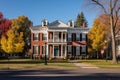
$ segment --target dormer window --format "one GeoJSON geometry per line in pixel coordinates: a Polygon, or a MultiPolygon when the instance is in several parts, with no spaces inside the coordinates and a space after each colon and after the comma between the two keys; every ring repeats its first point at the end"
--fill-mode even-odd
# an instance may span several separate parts
{"type": "Polygon", "coordinates": [[[47,26],[48,25],[48,21],[47,20],[43,20],[42,22],[42,26],[47,26]]]}
{"type": "Polygon", "coordinates": [[[69,28],[70,27],[74,27],[74,21],[72,20],[71,19],[68,23],[69,28]]]}

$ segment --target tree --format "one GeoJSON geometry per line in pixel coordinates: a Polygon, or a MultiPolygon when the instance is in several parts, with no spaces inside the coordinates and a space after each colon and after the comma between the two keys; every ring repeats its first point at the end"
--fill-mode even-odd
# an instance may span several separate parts
{"type": "Polygon", "coordinates": [[[11,23],[11,21],[7,19],[5,19],[1,11],[0,14],[0,36],[4,35],[5,36],[6,36],[6,32],[10,29],[11,23]]]}
{"type": "Polygon", "coordinates": [[[29,26],[30,28],[31,24],[31,21],[25,16],[20,16],[16,19],[13,19],[12,22],[11,28],[17,31],[18,33],[23,32],[23,39],[25,43],[24,50],[24,52],[29,50],[30,46],[30,34],[31,34],[29,26]]]}
{"type": "Polygon", "coordinates": [[[102,49],[105,45],[105,40],[104,42],[105,38],[105,31],[102,29],[104,29],[99,22],[98,18],[97,20],[96,18],[91,29],[88,35],[90,35],[88,37],[91,42],[90,41],[91,45],[89,48],[90,51],[91,47],[93,51],[94,49],[97,53],[97,59],[98,57],[98,53],[101,49],[102,51],[102,49]]]}
{"type": "Polygon", "coordinates": [[[86,22],[87,24],[87,22],[84,16],[83,12],[79,13],[81,14],[78,14],[75,24],[78,28],[79,27],[83,26],[83,23],[86,22]]]}
{"type": "Polygon", "coordinates": [[[1,47],[3,50],[5,52],[9,54],[18,53],[23,51],[24,44],[23,37],[23,33],[20,33],[20,34],[11,29],[7,32],[7,36],[5,37],[6,36],[2,36],[1,43],[1,47]]]}
{"type": "Polygon", "coordinates": [[[120,2],[119,0],[89,0],[91,1],[95,4],[97,4],[94,6],[99,6],[104,12],[106,14],[109,16],[110,20],[109,19],[110,25],[111,34],[112,46],[112,58],[113,56],[112,62],[115,64],[117,64],[116,48],[115,39],[115,30],[117,23],[119,19],[120,13],[119,15],[120,8],[120,4],[119,6],[120,2]]]}

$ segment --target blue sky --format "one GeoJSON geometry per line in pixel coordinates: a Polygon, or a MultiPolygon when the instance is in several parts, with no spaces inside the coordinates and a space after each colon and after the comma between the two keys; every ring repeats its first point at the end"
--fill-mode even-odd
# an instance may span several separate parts
{"type": "Polygon", "coordinates": [[[64,22],[65,23],[66,23],[70,20],[76,20],[77,15],[82,11],[84,14],[88,22],[88,26],[91,27],[92,23],[93,23],[94,19],[97,15],[86,7],[83,7],[83,1],[85,0],[0,0],[0,12],[2,12],[5,18],[11,19],[16,18],[19,16],[23,15],[28,17],[33,23],[33,25],[40,25],[42,20],[45,19],[46,19],[50,22],[52,22],[56,20],[60,20],[64,22]]]}

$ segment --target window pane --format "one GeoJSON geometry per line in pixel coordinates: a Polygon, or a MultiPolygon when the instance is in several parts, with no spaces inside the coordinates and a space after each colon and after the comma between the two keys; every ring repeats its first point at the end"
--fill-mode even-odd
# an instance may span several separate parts
{"type": "Polygon", "coordinates": [[[43,40],[47,40],[47,34],[43,34],[43,40]]]}
{"type": "Polygon", "coordinates": [[[34,46],[34,54],[39,54],[39,50],[38,52],[39,48],[38,50],[39,47],[38,46],[34,46]]]}
{"type": "Polygon", "coordinates": [[[68,52],[71,52],[72,50],[72,46],[68,46],[68,52]]]}
{"type": "Polygon", "coordinates": [[[82,46],[82,52],[86,52],[86,46],[82,46]]]}
{"type": "Polygon", "coordinates": [[[78,45],[76,48],[76,55],[80,55],[80,47],[78,45]]]}
{"type": "Polygon", "coordinates": [[[80,34],[77,34],[76,40],[79,41],[80,41],[80,34]]]}
{"type": "Polygon", "coordinates": [[[71,41],[71,34],[68,34],[68,41],[71,41]]]}
{"type": "Polygon", "coordinates": [[[38,40],[38,36],[39,34],[38,33],[34,33],[33,41],[34,40],[38,40]]]}
{"type": "Polygon", "coordinates": [[[86,40],[86,34],[82,34],[82,39],[83,41],[86,40]]]}

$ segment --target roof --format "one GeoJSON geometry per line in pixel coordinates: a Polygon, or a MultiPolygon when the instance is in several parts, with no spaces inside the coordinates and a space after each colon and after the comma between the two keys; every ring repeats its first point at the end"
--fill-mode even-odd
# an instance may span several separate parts
{"type": "Polygon", "coordinates": [[[48,25],[50,26],[53,27],[51,26],[62,27],[70,27],[68,25],[59,20],[57,20],[53,22],[48,25]]]}

